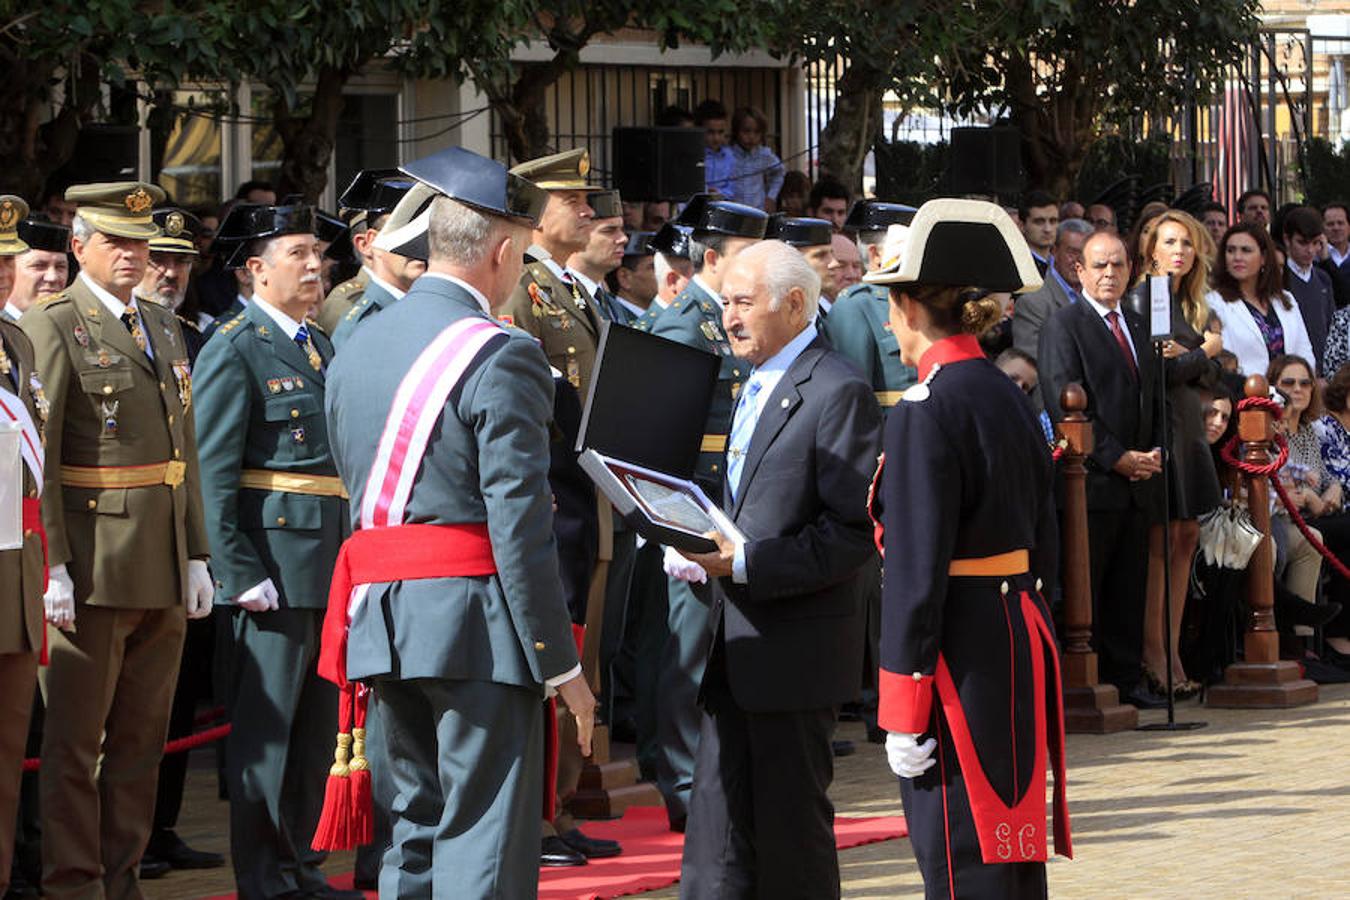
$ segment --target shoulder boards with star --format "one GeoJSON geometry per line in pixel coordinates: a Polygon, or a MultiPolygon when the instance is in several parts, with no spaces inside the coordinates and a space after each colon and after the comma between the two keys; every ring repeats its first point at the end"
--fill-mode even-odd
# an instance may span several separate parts
{"type": "Polygon", "coordinates": [[[372,300],[368,295],[359,299],[345,315],[345,319],[351,321],[360,318],[362,312],[371,304],[372,300]]]}
{"type": "Polygon", "coordinates": [[[246,317],[244,312],[240,312],[219,327],[218,331],[222,334],[227,334],[236,329],[245,321],[246,317]]]}

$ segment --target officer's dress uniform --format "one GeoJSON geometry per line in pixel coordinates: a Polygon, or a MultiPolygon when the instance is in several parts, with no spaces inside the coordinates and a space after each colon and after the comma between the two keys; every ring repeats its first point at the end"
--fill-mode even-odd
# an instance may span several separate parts
{"type": "Polygon", "coordinates": [[[332,335],[339,322],[362,298],[372,275],[368,267],[363,266],[355,276],[333,287],[321,304],[316,320],[326,334],[332,335]]]}
{"type": "Polygon", "coordinates": [[[338,321],[335,330],[331,331],[333,348],[339,349],[345,344],[357,326],[370,317],[385,309],[391,304],[404,296],[404,292],[385,282],[372,273],[359,300],[338,321]]]}
{"type": "MultiPolygon", "coordinates": [[[[538,882],[539,818],[543,781],[543,682],[579,668],[559,579],[548,486],[548,424],[553,406],[549,369],[534,339],[502,333],[481,351],[436,422],[404,515],[404,523],[443,525],[486,522],[498,571],[492,576],[432,578],[373,584],[351,616],[345,674],[373,685],[392,763],[394,834],[380,877],[381,896],[534,897],[538,882]]],[[[486,302],[450,278],[429,274],[420,277],[405,297],[355,332],[329,372],[327,405],[335,458],[350,492],[353,515],[360,510],[382,423],[399,384],[419,354],[444,328],[467,317],[485,317],[486,302]]]]}
{"type": "Polygon", "coordinates": [[[583,398],[587,395],[590,374],[594,366],[602,319],[593,300],[582,285],[543,249],[536,246],[527,250],[525,270],[519,284],[501,311],[501,319],[532,335],[539,341],[550,364],[564,375],[583,398]]]}
{"type": "Polygon", "coordinates": [[[207,526],[211,541],[218,602],[227,606],[240,594],[269,578],[277,588],[279,609],[260,613],[230,607],[234,645],[228,708],[233,726],[226,748],[232,857],[240,897],[273,897],[288,891],[318,889],[327,884],[318,867],[325,855],[309,849],[321,807],[335,725],[336,688],[316,675],[320,628],[336,553],[348,528],[347,507],[330,450],[324,413],[325,365],[332,359],[332,344],[315,329],[309,337],[322,365],[316,369],[293,335],[300,326],[255,296],[248,309],[221,327],[201,355],[197,366],[199,437],[207,526]]]}
{"type": "Polygon", "coordinates": [[[1063,803],[1063,722],[1059,667],[1051,616],[1038,588],[1056,576],[1057,546],[1052,464],[1039,424],[1016,386],[984,358],[975,336],[964,335],[936,342],[919,363],[923,381],[909,390],[887,419],[878,493],[885,559],[879,722],[885,730],[936,737],[935,765],[917,778],[899,780],[912,843],[930,897],[1045,897],[1046,820],[1045,799],[1047,756],[1055,763],[1056,848],[1068,853],[1068,819],[1063,803]]]}
{"type": "Polygon", "coordinates": [[[831,308],[825,327],[826,334],[834,348],[856,365],[866,380],[871,383],[879,403],[885,411],[897,403],[902,392],[917,381],[915,370],[901,362],[899,346],[889,324],[889,292],[884,287],[858,283],[842,292],[831,308]]]}
{"type": "MultiPolygon", "coordinates": [[[[682,825],[691,795],[700,721],[697,697],[712,636],[709,623],[711,586],[669,578],[668,583],[668,623],[670,635],[662,660],[660,687],[658,781],[672,824],[682,825]]],[[[722,322],[722,302],[697,274],[683,291],[657,319],[650,333],[718,355],[722,360],[693,479],[709,497],[720,497],[726,443],[736,400],[751,371],[751,365],[733,356],[722,322]]]]}
{"type": "Polygon", "coordinates": [[[21,325],[32,340],[50,404],[43,512],[51,565],[66,564],[75,589],[75,632],[48,629],[52,665],[44,672],[44,690],[49,710],[42,749],[41,802],[44,823],[44,891],[47,896],[137,896],[136,869],[150,830],[156,785],[184,632],[189,559],[204,559],[210,554],[203,522],[186,344],[173,313],[153,303],[137,303],[138,327],[149,346],[143,352],[121,319],[125,306],[82,274],[66,291],[26,312],[21,325]]]}
{"type": "MultiPolygon", "coordinates": [[[[21,762],[25,758],[26,740],[44,628],[45,559],[37,514],[39,485],[28,467],[20,459],[24,520],[23,547],[0,551],[0,683],[4,688],[0,693],[0,819],[0,896],[4,895],[10,879],[21,778],[21,762]]],[[[33,346],[18,326],[0,318],[0,408],[0,422],[15,421],[19,410],[5,410],[12,404],[21,406],[37,430],[42,428],[45,398],[40,401],[41,381],[35,369],[33,346]]],[[[41,460],[41,445],[35,449],[41,460]]]]}

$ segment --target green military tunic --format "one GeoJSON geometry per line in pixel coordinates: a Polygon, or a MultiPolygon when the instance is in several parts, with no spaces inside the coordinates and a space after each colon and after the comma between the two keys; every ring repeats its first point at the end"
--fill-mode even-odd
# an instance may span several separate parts
{"type": "Polygon", "coordinates": [[[668,307],[662,306],[658,301],[654,300],[645,312],[631,323],[631,327],[641,331],[646,331],[650,332],[655,322],[668,307]]]}
{"type": "Polygon", "coordinates": [[[382,282],[372,278],[368,283],[362,296],[338,322],[335,329],[330,332],[334,349],[339,349],[347,342],[358,325],[386,308],[401,296],[393,294],[382,282]]]}
{"type": "MultiPolygon", "coordinates": [[[[255,298],[246,310],[221,326],[197,362],[199,428],[207,527],[211,540],[218,603],[230,606],[238,595],[270,578],[279,593],[278,610],[259,612],[231,609],[234,646],[227,706],[234,726],[226,747],[226,776],[229,787],[232,861],[242,896],[275,896],[291,891],[317,891],[326,884],[318,867],[325,856],[308,848],[321,806],[336,719],[335,687],[319,678],[316,669],[323,610],[340,543],[348,532],[348,513],[329,446],[324,409],[325,377],[255,298]],[[273,712],[265,717],[249,714],[261,701],[273,712]]],[[[314,346],[325,364],[333,356],[327,337],[312,330],[314,346]]]]}
{"type": "Polygon", "coordinates": [[[825,333],[834,348],[856,365],[867,381],[871,382],[879,404],[885,409],[892,408],[898,401],[902,392],[917,381],[915,370],[901,362],[899,345],[889,325],[889,294],[887,288],[859,283],[842,293],[832,307],[825,323],[825,333]]]}
{"type": "Polygon", "coordinates": [[[564,375],[585,399],[598,347],[601,317],[595,312],[594,303],[581,284],[563,282],[542,259],[527,255],[527,262],[519,284],[501,311],[502,320],[525,331],[540,341],[549,363],[564,375]]]}
{"type": "Polygon", "coordinates": [[[322,303],[316,320],[326,334],[332,335],[339,322],[362,297],[369,283],[370,273],[368,268],[364,266],[357,275],[339,284],[332,289],[322,303]]]}

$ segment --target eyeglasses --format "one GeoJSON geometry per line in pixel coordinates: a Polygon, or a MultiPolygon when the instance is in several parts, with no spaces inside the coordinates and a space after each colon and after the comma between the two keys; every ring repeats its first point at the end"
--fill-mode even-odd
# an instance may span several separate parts
{"type": "Polygon", "coordinates": [[[1280,387],[1289,388],[1299,387],[1302,388],[1310,388],[1313,384],[1313,380],[1306,378],[1299,379],[1297,378],[1288,377],[1280,379],[1278,383],[1280,387]]]}

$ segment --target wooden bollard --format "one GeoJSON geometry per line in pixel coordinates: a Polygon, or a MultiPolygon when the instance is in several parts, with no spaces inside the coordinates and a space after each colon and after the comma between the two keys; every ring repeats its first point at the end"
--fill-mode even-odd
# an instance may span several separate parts
{"type": "Polygon", "coordinates": [[[1084,413],[1087,402],[1086,392],[1078,383],[1069,383],[1061,392],[1060,403],[1066,413],[1057,430],[1064,447],[1062,456],[1063,502],[1061,517],[1062,584],[1065,630],[1062,658],[1066,732],[1102,734],[1134,729],[1138,723],[1138,711],[1133,705],[1121,704],[1116,686],[1098,684],[1098,658],[1091,645],[1093,614],[1091,587],[1090,554],[1084,461],[1094,448],[1091,422],[1084,413]]]}
{"type": "MultiPolygon", "coordinates": [[[[1284,708],[1315,702],[1318,697],[1317,684],[1301,677],[1301,669],[1295,661],[1279,659],[1279,642],[1273,615],[1274,549],[1269,508],[1270,489],[1267,476],[1243,473],[1248,509],[1255,526],[1264,536],[1248,562],[1247,573],[1248,619],[1244,636],[1244,659],[1226,668],[1224,682],[1209,689],[1206,698],[1207,706],[1284,708]]],[[[1269,411],[1257,408],[1240,411],[1237,432],[1242,443],[1240,458],[1247,463],[1266,465],[1270,462],[1274,431],[1273,417],[1269,411]]],[[[1268,381],[1258,374],[1245,380],[1246,397],[1267,397],[1268,381]]]]}

